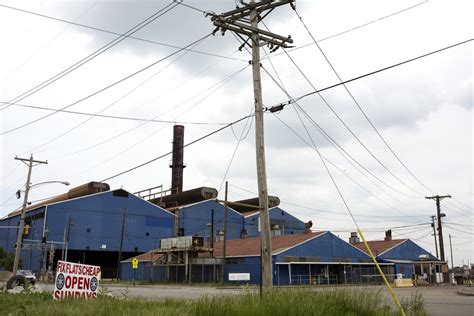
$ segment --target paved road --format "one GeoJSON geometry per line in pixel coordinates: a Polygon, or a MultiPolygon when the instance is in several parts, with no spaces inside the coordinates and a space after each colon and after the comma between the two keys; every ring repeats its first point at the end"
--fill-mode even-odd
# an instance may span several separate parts
{"type": "MultiPolygon", "coordinates": [[[[238,288],[220,288],[203,286],[157,285],[142,285],[132,286],[117,284],[107,284],[103,285],[108,292],[115,296],[119,297],[124,296],[152,300],[168,298],[180,298],[197,299],[203,296],[212,296],[226,294],[237,295],[249,291],[259,291],[255,288],[246,289],[238,288]]],[[[394,289],[399,299],[405,298],[409,299],[417,290],[421,293],[427,310],[429,315],[438,316],[444,315],[455,316],[474,316],[474,296],[467,296],[458,294],[459,286],[448,286],[421,287],[415,288],[402,288],[394,289]]],[[[52,285],[37,285],[44,290],[53,291],[52,285]]],[[[327,289],[324,287],[319,287],[315,289],[322,290],[327,289]]],[[[385,292],[385,287],[376,287],[385,292]]]]}
{"type": "Polygon", "coordinates": [[[399,298],[403,297],[408,298],[417,291],[421,292],[424,300],[425,306],[429,314],[435,316],[447,315],[454,316],[474,316],[474,296],[459,295],[457,291],[459,290],[460,286],[453,286],[448,285],[444,286],[423,287],[413,288],[404,288],[394,289],[399,298]]]}

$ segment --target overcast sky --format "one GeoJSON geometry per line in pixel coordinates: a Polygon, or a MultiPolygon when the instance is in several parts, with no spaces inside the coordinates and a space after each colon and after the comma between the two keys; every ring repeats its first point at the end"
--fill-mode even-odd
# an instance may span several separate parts
{"type": "MultiPolygon", "coordinates": [[[[229,32],[199,40],[214,30],[212,23],[200,10],[219,13],[234,9],[235,1],[183,1],[199,10],[165,1],[10,1],[0,0],[0,102],[18,101],[0,111],[1,154],[0,183],[0,217],[21,205],[13,194],[25,184],[27,167],[13,158],[17,156],[49,161],[33,169],[32,183],[65,179],[75,186],[91,181],[99,181],[170,151],[173,123],[133,121],[55,112],[20,105],[61,109],[153,63],[152,67],[67,109],[72,111],[175,122],[185,125],[185,143],[252,113],[253,105],[252,73],[248,63],[250,55],[229,32]],[[127,38],[57,81],[19,101],[19,96],[116,39],[117,35],[54,20],[13,9],[8,6],[117,33],[124,33],[163,8],[170,10],[132,35],[140,39],[127,38]],[[51,113],[49,117],[22,128],[14,129],[51,113]],[[192,51],[178,50],[191,44],[192,51]]],[[[346,240],[355,227],[312,144],[319,149],[358,223],[369,239],[383,239],[385,229],[392,228],[394,238],[410,238],[434,254],[434,245],[429,215],[435,215],[435,202],[423,197],[434,194],[451,194],[453,199],[442,201],[446,255],[449,260],[449,234],[453,235],[454,264],[473,262],[473,45],[473,41],[407,64],[349,83],[347,87],[364,112],[399,158],[422,184],[407,171],[381,140],[345,89],[338,87],[301,99],[297,105],[288,105],[278,114],[265,113],[266,158],[269,193],[280,197],[282,208],[306,221],[313,220],[315,230],[331,230],[346,240]],[[315,123],[340,146],[337,151],[322,135],[315,123]]],[[[340,77],[345,80],[472,38],[472,1],[336,1],[297,1],[297,10],[340,77]]],[[[265,58],[268,52],[262,48],[262,79],[264,103],[267,107],[340,82],[293,10],[282,5],[264,19],[265,25],[273,32],[293,38],[297,49],[279,50],[265,58]]],[[[229,198],[236,200],[255,196],[257,190],[253,119],[248,119],[185,149],[184,189],[207,186],[219,189],[223,198],[223,181],[230,181],[229,198]]],[[[132,192],[160,185],[170,188],[169,156],[106,182],[114,189],[122,187],[132,192]]],[[[59,184],[50,184],[31,190],[30,201],[65,192],[66,188],[59,184]]]]}

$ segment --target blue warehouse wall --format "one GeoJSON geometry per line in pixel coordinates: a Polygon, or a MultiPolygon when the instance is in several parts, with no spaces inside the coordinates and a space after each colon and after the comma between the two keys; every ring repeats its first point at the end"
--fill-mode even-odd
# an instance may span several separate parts
{"type": "Polygon", "coordinates": [[[330,232],[325,232],[325,233],[303,243],[279,254],[275,255],[276,262],[285,262],[284,258],[287,256],[307,256],[318,257],[320,262],[338,262],[343,261],[347,262],[349,260],[352,262],[366,262],[371,259],[368,255],[344,241],[330,232]]]}
{"type": "Polygon", "coordinates": [[[140,281],[163,282],[166,280],[166,268],[163,266],[155,266],[151,267],[151,262],[139,262],[137,269],[133,269],[132,265],[130,261],[122,261],[120,264],[120,279],[124,281],[131,281],[135,278],[135,281],[140,281]],[[153,271],[150,270],[153,269],[153,271]]]}
{"type": "MultiPolygon", "coordinates": [[[[180,227],[182,230],[182,235],[186,236],[198,234],[200,236],[206,236],[210,234],[210,226],[206,225],[211,223],[212,219],[212,211],[214,208],[214,237],[216,237],[219,230],[223,231],[224,213],[225,206],[213,200],[208,200],[206,201],[183,207],[179,209],[179,219],[180,227]]],[[[227,217],[227,240],[240,239],[243,226],[243,216],[228,206],[227,217]]]]}
{"type": "MultiPolygon", "coordinates": [[[[305,223],[299,219],[293,216],[279,207],[275,207],[270,209],[269,208],[269,213],[270,221],[271,225],[277,224],[282,231],[281,235],[298,234],[304,233],[305,227],[305,223]]],[[[247,231],[249,237],[256,237],[260,235],[260,233],[258,230],[258,223],[259,215],[258,213],[251,216],[245,217],[245,227],[247,231]]]]}
{"type": "Polygon", "coordinates": [[[420,255],[425,254],[429,255],[429,260],[439,260],[427,251],[416,244],[410,240],[406,240],[406,241],[377,257],[384,259],[388,259],[409,260],[413,260],[418,261],[420,255]]]}
{"type": "Polygon", "coordinates": [[[123,190],[117,190],[88,196],[81,198],[69,200],[48,206],[47,221],[48,241],[62,241],[65,228],[70,221],[69,250],[114,251],[119,251],[121,238],[122,223],[125,213],[123,246],[121,251],[128,252],[134,251],[143,252],[159,246],[159,239],[173,236],[174,215],[123,190]]]}
{"type": "Polygon", "coordinates": [[[403,274],[403,277],[406,278],[411,278],[414,273],[413,266],[413,264],[409,263],[401,263],[403,264],[398,263],[396,264],[395,265],[395,273],[399,273],[403,274]]]}
{"type": "MultiPolygon", "coordinates": [[[[43,228],[45,217],[45,207],[43,207],[30,211],[26,214],[25,223],[29,225],[29,229],[28,234],[23,235],[24,244],[30,244],[34,241],[28,241],[32,240],[40,242],[43,236],[43,228]]],[[[7,228],[0,229],[0,247],[11,253],[14,253],[15,249],[14,245],[16,244],[18,233],[18,228],[20,220],[20,215],[8,218],[7,218],[0,221],[0,226],[9,227],[7,228]]],[[[40,251],[30,249],[23,249],[21,253],[22,268],[37,271],[39,270],[39,264],[41,257],[40,251]]]]}
{"type": "Polygon", "coordinates": [[[224,281],[227,283],[231,283],[235,281],[229,281],[228,277],[229,273],[250,273],[250,281],[247,283],[254,284],[260,284],[260,257],[253,256],[253,257],[228,258],[226,262],[225,268],[225,272],[224,281]]]}

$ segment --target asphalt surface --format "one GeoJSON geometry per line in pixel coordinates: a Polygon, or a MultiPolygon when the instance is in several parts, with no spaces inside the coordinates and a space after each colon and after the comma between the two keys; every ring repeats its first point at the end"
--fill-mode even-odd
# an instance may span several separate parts
{"type": "MultiPolygon", "coordinates": [[[[161,285],[135,285],[137,286],[118,284],[102,284],[103,291],[117,297],[123,297],[138,298],[148,300],[157,300],[166,298],[189,299],[198,299],[204,296],[229,295],[237,295],[248,291],[253,292],[257,292],[259,288],[225,288],[201,286],[161,285]]],[[[462,295],[458,293],[461,286],[444,285],[440,286],[409,288],[395,288],[395,293],[400,300],[404,298],[408,299],[417,292],[421,293],[427,310],[429,315],[438,316],[444,315],[457,316],[474,316],[474,296],[462,295]]],[[[53,285],[38,284],[37,286],[40,290],[53,291],[53,285]]],[[[382,290],[386,291],[385,287],[379,286],[373,286],[382,290]]],[[[316,290],[323,290],[327,287],[317,287],[316,290]]],[[[350,287],[354,290],[358,287],[350,287]]],[[[387,290],[387,297],[389,295],[387,290]]]]}

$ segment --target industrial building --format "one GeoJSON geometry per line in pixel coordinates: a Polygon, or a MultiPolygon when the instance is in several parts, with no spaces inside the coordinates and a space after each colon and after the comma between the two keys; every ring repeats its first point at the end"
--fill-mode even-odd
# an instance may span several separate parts
{"type": "MultiPolygon", "coordinates": [[[[58,259],[102,266],[102,278],[114,278],[172,282],[221,282],[236,282],[234,276],[243,275],[246,283],[260,284],[260,214],[258,198],[235,201],[222,201],[217,199],[218,193],[215,188],[203,187],[183,191],[183,155],[184,127],[177,125],[174,129],[171,188],[166,190],[159,186],[132,194],[122,189],[111,191],[106,183],[91,182],[70,190],[66,193],[27,208],[21,258],[24,268],[39,272],[52,271],[58,259]],[[132,269],[132,258],[139,259],[138,269],[132,269]]],[[[305,223],[279,206],[280,200],[275,196],[269,196],[269,215],[272,238],[272,248],[273,280],[275,285],[328,284],[356,284],[381,283],[381,278],[362,243],[358,239],[357,234],[353,233],[348,243],[328,231],[311,232],[312,221],[305,223]]],[[[392,281],[398,272],[408,278],[416,273],[431,283],[437,283],[447,280],[447,266],[409,239],[393,240],[389,230],[384,241],[368,241],[388,279],[392,281]]],[[[0,246],[9,252],[14,252],[21,212],[16,210],[0,221],[0,225],[9,228],[0,230],[0,246]]]]}
{"type": "MultiPolygon", "coordinates": [[[[32,270],[36,272],[44,271],[59,259],[64,258],[70,261],[102,266],[103,277],[110,278],[116,276],[120,254],[123,259],[158,247],[161,238],[173,236],[174,218],[173,214],[122,189],[110,191],[107,184],[92,182],[71,190],[66,194],[29,207],[26,214],[26,228],[24,233],[21,257],[23,268],[32,270]]],[[[9,252],[13,252],[17,238],[20,212],[16,211],[0,221],[0,226],[7,226],[11,228],[0,230],[0,246],[9,252]]]]}
{"type": "MultiPolygon", "coordinates": [[[[327,231],[309,233],[274,236],[272,240],[273,270],[274,285],[332,284],[349,284],[376,283],[380,282],[380,277],[370,257],[364,252],[327,231]]],[[[224,271],[224,282],[234,282],[228,277],[234,274],[248,274],[248,283],[257,285],[260,281],[260,237],[252,238],[236,239],[227,241],[225,259],[223,254],[224,242],[215,242],[211,252],[205,247],[201,251],[193,247],[186,249],[174,249],[177,251],[193,253],[186,261],[163,261],[164,249],[158,249],[138,257],[140,262],[138,269],[134,272],[131,266],[131,258],[122,262],[121,279],[128,280],[132,279],[171,282],[220,282],[222,264],[225,260],[224,271]],[[180,280],[172,273],[165,273],[167,268],[172,267],[172,271],[176,273],[176,266],[180,266],[183,272],[187,270],[189,274],[182,273],[180,280]]],[[[394,263],[381,263],[382,268],[389,278],[393,280],[394,263]]]]}
{"type": "MultiPolygon", "coordinates": [[[[384,240],[378,240],[368,241],[368,244],[372,251],[378,262],[394,264],[394,273],[401,274],[406,278],[410,278],[414,275],[430,284],[441,283],[445,283],[449,282],[448,266],[446,262],[441,261],[424,249],[409,239],[392,239],[391,230],[386,231],[384,240]]],[[[353,235],[350,240],[353,245],[366,253],[367,251],[364,244],[358,240],[356,233],[352,233],[353,235]]]]}

